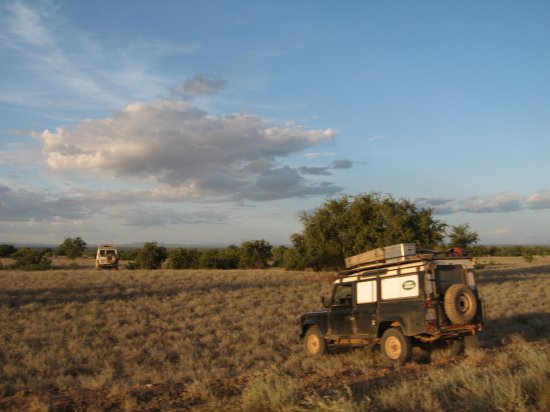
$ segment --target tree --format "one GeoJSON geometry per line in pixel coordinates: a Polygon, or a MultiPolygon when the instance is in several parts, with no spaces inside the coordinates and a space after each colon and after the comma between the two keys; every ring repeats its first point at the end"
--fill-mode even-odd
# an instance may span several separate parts
{"type": "Polygon", "coordinates": [[[0,247],[0,256],[1,258],[5,258],[9,257],[14,253],[15,253],[17,249],[12,245],[5,244],[1,244],[0,247]]]}
{"type": "Polygon", "coordinates": [[[257,240],[253,241],[246,241],[241,244],[240,268],[260,269],[264,269],[268,267],[271,256],[272,245],[268,242],[264,240],[257,240]]]}
{"type": "Polygon", "coordinates": [[[78,257],[82,256],[86,248],[87,244],[81,237],[77,237],[73,238],[67,237],[64,241],[58,248],[57,253],[62,256],[66,256],[72,260],[76,259],[78,257]]]}
{"type": "Polygon", "coordinates": [[[284,269],[289,270],[303,270],[308,267],[308,263],[307,252],[304,238],[303,234],[299,233],[293,233],[291,236],[293,247],[285,250],[283,258],[283,265],[284,269]]]}
{"type": "Polygon", "coordinates": [[[479,238],[478,233],[470,231],[470,225],[466,223],[456,226],[451,226],[451,232],[449,236],[450,241],[448,247],[460,247],[466,250],[471,246],[473,246],[478,243],[479,238]]]}
{"type": "Polygon", "coordinates": [[[169,268],[176,269],[194,269],[199,268],[199,260],[201,253],[196,249],[192,249],[178,248],[170,251],[168,256],[169,262],[169,268]]]}
{"type": "Polygon", "coordinates": [[[46,270],[51,269],[51,260],[49,256],[51,251],[47,249],[31,249],[27,247],[24,247],[19,249],[10,256],[16,260],[14,268],[22,270],[46,270]]]}
{"type": "Polygon", "coordinates": [[[405,199],[396,200],[390,195],[382,195],[376,192],[354,196],[343,195],[338,198],[328,200],[312,213],[303,213],[300,218],[304,227],[303,234],[302,257],[306,265],[316,270],[341,268],[344,264],[344,258],[375,248],[398,243],[416,243],[425,247],[433,247],[442,243],[444,237],[446,224],[433,218],[431,209],[417,208],[413,202],[405,199]]]}
{"type": "Polygon", "coordinates": [[[217,269],[236,269],[239,267],[241,258],[241,251],[239,247],[235,245],[230,245],[230,246],[222,250],[218,254],[218,260],[217,269]]]}
{"type": "Polygon", "coordinates": [[[202,253],[199,259],[199,267],[207,269],[217,269],[219,265],[220,258],[219,257],[219,251],[216,249],[210,249],[202,252],[202,253]]]}
{"type": "Polygon", "coordinates": [[[166,247],[158,246],[157,242],[146,242],[144,246],[139,252],[136,259],[136,263],[140,269],[156,269],[160,268],[164,260],[168,257],[168,253],[166,247]]]}
{"type": "Polygon", "coordinates": [[[271,262],[272,267],[284,267],[284,259],[285,253],[288,249],[288,247],[283,245],[275,247],[272,250],[272,264],[271,262]]]}

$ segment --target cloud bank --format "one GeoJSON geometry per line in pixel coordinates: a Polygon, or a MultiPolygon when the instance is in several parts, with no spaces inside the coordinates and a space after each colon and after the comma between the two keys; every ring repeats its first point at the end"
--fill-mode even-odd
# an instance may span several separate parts
{"type": "Polygon", "coordinates": [[[458,213],[506,213],[523,210],[550,209],[550,190],[544,189],[527,196],[510,193],[502,193],[486,196],[472,196],[462,199],[435,197],[431,198],[425,197],[415,199],[415,203],[419,206],[433,209],[435,214],[442,215],[458,213]]]}
{"type": "MultiPolygon", "coordinates": [[[[62,127],[33,134],[41,143],[47,165],[54,171],[86,171],[101,175],[134,178],[184,190],[188,199],[254,200],[261,201],[315,195],[332,195],[343,189],[331,183],[307,180],[305,175],[320,174],[306,168],[294,168],[281,164],[281,160],[305,149],[331,141],[337,133],[332,129],[308,129],[301,125],[280,126],[258,116],[247,114],[235,114],[217,117],[182,100],[159,100],[149,103],[133,103],[109,119],[83,120],[72,129],[62,127]]],[[[325,169],[339,169],[352,167],[351,161],[340,160],[325,169]]]]}

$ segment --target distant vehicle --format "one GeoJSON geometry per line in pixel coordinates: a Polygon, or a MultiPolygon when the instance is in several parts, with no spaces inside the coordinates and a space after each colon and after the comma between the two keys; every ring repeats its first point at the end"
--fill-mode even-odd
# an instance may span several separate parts
{"type": "Polygon", "coordinates": [[[104,269],[113,269],[118,270],[118,265],[119,261],[118,252],[115,246],[111,245],[103,244],[105,245],[99,245],[97,250],[95,266],[97,270],[104,269]]]}
{"type": "Polygon", "coordinates": [[[333,346],[379,344],[383,355],[393,363],[403,363],[411,357],[413,345],[427,349],[444,348],[451,354],[458,354],[464,347],[465,341],[475,347],[476,335],[483,330],[481,302],[478,295],[473,270],[473,262],[462,254],[462,250],[454,249],[447,252],[417,251],[415,244],[399,244],[373,250],[346,259],[346,268],[335,282],[331,299],[322,298],[325,309],[302,315],[300,320],[301,328],[300,336],[304,341],[307,353],[314,356],[324,354],[333,346]]]}

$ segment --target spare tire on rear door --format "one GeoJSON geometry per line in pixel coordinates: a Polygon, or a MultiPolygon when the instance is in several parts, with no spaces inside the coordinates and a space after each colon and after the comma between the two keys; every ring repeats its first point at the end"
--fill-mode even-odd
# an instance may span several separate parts
{"type": "Polygon", "coordinates": [[[454,324],[465,324],[471,321],[474,317],[477,311],[477,302],[475,294],[467,285],[461,284],[453,284],[446,290],[444,297],[444,306],[448,319],[454,324]]]}

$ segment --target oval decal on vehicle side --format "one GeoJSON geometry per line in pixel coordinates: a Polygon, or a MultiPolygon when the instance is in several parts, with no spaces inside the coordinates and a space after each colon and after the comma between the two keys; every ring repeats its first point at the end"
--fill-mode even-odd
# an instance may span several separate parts
{"type": "Polygon", "coordinates": [[[406,280],[408,281],[403,282],[402,287],[403,289],[407,290],[411,290],[415,288],[416,284],[414,280],[406,280]]]}

